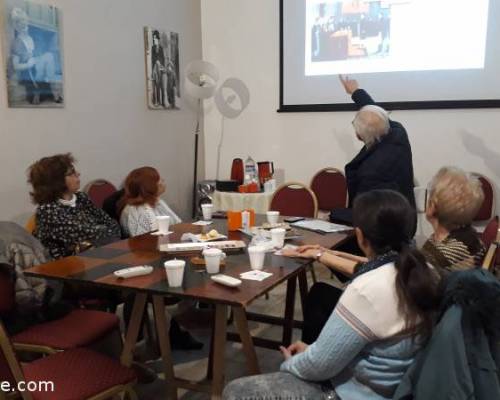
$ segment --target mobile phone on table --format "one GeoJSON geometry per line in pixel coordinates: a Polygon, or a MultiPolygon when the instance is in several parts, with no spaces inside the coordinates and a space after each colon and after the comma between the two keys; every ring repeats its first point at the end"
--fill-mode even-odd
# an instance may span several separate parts
{"type": "Polygon", "coordinates": [[[289,223],[293,223],[304,220],[306,218],[302,217],[286,217],[285,216],[284,221],[289,223]]]}

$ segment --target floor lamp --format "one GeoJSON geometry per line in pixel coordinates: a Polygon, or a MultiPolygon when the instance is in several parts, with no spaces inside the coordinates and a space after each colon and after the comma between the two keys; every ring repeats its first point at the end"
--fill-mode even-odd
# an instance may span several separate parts
{"type": "Polygon", "coordinates": [[[224,136],[224,118],[235,119],[245,110],[249,103],[250,99],[250,94],[248,89],[244,82],[236,78],[228,78],[216,91],[214,100],[217,108],[222,115],[221,128],[221,132],[217,151],[217,155],[216,178],[219,179],[220,167],[220,160],[221,152],[224,136]]]}
{"type": "Polygon", "coordinates": [[[212,64],[208,62],[200,60],[195,60],[188,64],[185,71],[185,93],[197,101],[197,119],[195,131],[194,156],[193,196],[192,197],[192,218],[196,218],[196,193],[198,165],[198,145],[200,129],[200,120],[202,112],[202,101],[208,99],[214,95],[219,77],[218,69],[212,64]]]}

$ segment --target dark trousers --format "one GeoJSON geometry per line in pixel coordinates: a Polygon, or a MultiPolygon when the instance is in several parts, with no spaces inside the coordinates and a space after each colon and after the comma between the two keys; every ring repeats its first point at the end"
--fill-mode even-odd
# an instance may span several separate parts
{"type": "Polygon", "coordinates": [[[304,312],[304,324],[302,334],[302,341],[308,344],[314,343],[318,337],[320,333],[334,309],[343,291],[340,289],[326,283],[318,282],[312,286],[307,296],[304,312]]]}

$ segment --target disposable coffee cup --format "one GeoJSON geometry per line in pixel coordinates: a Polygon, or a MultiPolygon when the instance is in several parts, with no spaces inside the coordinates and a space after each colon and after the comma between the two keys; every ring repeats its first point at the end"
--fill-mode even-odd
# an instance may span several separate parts
{"type": "Polygon", "coordinates": [[[266,213],[267,221],[270,225],[274,225],[278,223],[278,221],[280,213],[279,211],[267,211],[266,213]]]}
{"type": "Polygon", "coordinates": [[[283,228],[274,228],[276,229],[271,229],[271,239],[273,243],[273,246],[277,248],[282,248],[284,245],[286,230],[283,228]]]}
{"type": "Polygon", "coordinates": [[[266,252],[266,248],[263,246],[258,246],[252,246],[248,247],[248,252],[250,260],[251,269],[256,270],[262,270],[264,263],[265,256],[266,252]]]}
{"type": "Polygon", "coordinates": [[[213,248],[208,248],[203,251],[203,255],[205,260],[206,268],[208,274],[214,274],[219,273],[220,269],[220,264],[222,260],[226,257],[226,254],[219,249],[213,248]]]}
{"type": "Polygon", "coordinates": [[[168,283],[170,287],[182,287],[185,265],[185,261],[183,260],[174,259],[174,260],[165,261],[164,265],[166,272],[168,283]]]}
{"type": "Polygon", "coordinates": [[[167,234],[169,231],[170,220],[170,216],[157,216],[156,219],[158,226],[158,232],[161,234],[167,234]]]}
{"type": "Polygon", "coordinates": [[[212,219],[213,208],[213,204],[202,204],[201,206],[202,210],[203,218],[205,221],[211,221],[212,219]]]}

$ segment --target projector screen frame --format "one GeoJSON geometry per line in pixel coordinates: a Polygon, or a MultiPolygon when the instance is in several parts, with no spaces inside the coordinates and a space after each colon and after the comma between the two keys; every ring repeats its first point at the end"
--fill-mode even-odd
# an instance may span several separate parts
{"type": "MultiPolygon", "coordinates": [[[[281,113],[294,112],[334,112],[355,111],[359,108],[352,102],[346,103],[304,104],[284,104],[284,29],[284,20],[283,16],[284,6],[284,0],[279,0],[279,35],[280,47],[279,51],[280,55],[279,65],[280,71],[280,82],[279,105],[277,112],[281,113]]],[[[484,99],[480,100],[444,100],[422,101],[377,102],[378,105],[388,110],[406,110],[441,109],[459,109],[482,108],[500,108],[500,99],[484,99]]]]}

